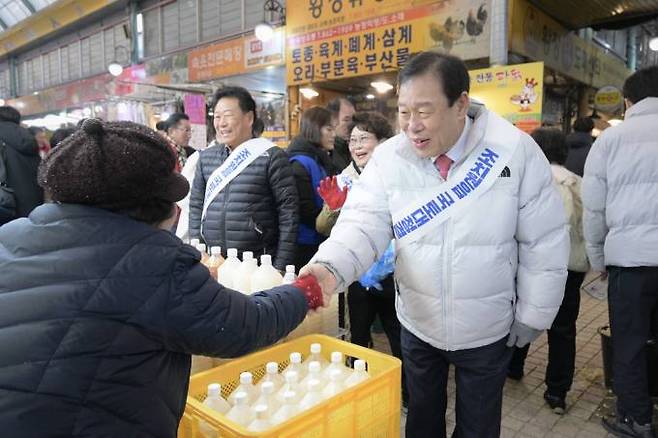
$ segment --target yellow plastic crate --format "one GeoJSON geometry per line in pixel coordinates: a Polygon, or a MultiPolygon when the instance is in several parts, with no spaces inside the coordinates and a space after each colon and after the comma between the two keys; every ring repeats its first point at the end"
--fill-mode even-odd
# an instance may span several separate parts
{"type": "Polygon", "coordinates": [[[401,363],[397,358],[323,335],[309,335],[262,350],[191,377],[186,407],[178,432],[178,438],[208,438],[198,429],[200,420],[217,430],[217,437],[252,437],[275,438],[301,437],[305,438],[400,437],[400,407],[401,363]],[[288,364],[290,352],[301,352],[304,358],[309,354],[310,344],[321,343],[323,356],[328,359],[332,351],[341,351],[345,356],[366,360],[371,378],[265,432],[251,432],[203,405],[208,384],[221,382],[223,395],[227,397],[239,383],[239,374],[244,371],[253,372],[256,382],[264,375],[266,362],[277,361],[282,371],[288,364]]]}

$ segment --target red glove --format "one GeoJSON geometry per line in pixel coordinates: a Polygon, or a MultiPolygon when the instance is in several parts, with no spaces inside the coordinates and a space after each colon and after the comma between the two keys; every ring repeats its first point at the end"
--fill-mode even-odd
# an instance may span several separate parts
{"type": "Polygon", "coordinates": [[[302,294],[303,293],[306,298],[309,309],[313,310],[323,305],[323,295],[319,284],[313,275],[305,275],[297,278],[292,284],[292,286],[298,288],[302,294]]]}
{"type": "Polygon", "coordinates": [[[318,190],[318,193],[331,210],[338,210],[343,206],[346,200],[348,191],[347,188],[339,189],[336,176],[327,177],[320,182],[318,190]]]}

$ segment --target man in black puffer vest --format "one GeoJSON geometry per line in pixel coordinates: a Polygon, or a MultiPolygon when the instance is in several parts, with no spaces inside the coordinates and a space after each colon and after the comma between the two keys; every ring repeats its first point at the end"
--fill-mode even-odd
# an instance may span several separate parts
{"type": "Polygon", "coordinates": [[[230,154],[245,142],[255,137],[256,105],[248,91],[240,87],[228,87],[217,90],[213,99],[214,123],[216,138],[207,149],[201,152],[191,192],[189,222],[190,238],[201,238],[210,246],[221,246],[224,257],[228,248],[236,248],[239,252],[252,251],[256,257],[265,254],[271,254],[275,268],[284,271],[286,264],[293,264],[298,222],[298,198],[291,167],[285,152],[273,144],[245,168],[235,172],[238,176],[223,178],[230,181],[209,202],[204,216],[204,201],[208,184],[214,171],[221,167],[226,160],[235,157],[230,154]]]}

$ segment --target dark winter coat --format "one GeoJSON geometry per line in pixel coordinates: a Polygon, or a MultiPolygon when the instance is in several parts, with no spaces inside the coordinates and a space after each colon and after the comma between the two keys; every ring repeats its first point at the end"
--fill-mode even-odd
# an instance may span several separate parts
{"type": "Polygon", "coordinates": [[[336,136],[334,142],[334,148],[331,154],[332,163],[334,172],[333,174],[339,173],[343,169],[349,165],[352,160],[351,155],[349,149],[349,142],[342,138],[343,137],[336,136]]]}
{"type": "MultiPolygon", "coordinates": [[[[237,248],[239,252],[252,251],[256,257],[263,254],[272,254],[274,267],[285,271],[285,265],[293,263],[298,222],[298,200],[291,168],[287,155],[282,149],[274,147],[258,158],[247,167],[222,190],[209,206],[203,228],[203,238],[209,246],[221,246],[224,256],[228,248],[237,248]]],[[[211,175],[229,157],[229,151],[227,147],[215,144],[200,153],[190,198],[190,238],[201,238],[200,228],[206,185],[211,175]]]]}
{"type": "Polygon", "coordinates": [[[8,186],[14,190],[17,217],[26,217],[37,206],[43,203],[43,192],[37,183],[37,172],[40,161],[38,146],[35,139],[28,130],[12,122],[0,121],[0,140],[4,141],[6,146],[2,156],[6,161],[5,165],[7,170],[8,186]]]}
{"type": "Polygon", "coordinates": [[[287,285],[249,296],[224,288],[211,278],[207,269],[199,263],[200,254],[168,232],[104,210],[72,204],[46,204],[39,207],[27,218],[16,220],[0,228],[0,427],[5,437],[174,437],[185,405],[189,378],[191,353],[222,357],[234,357],[273,343],[288,333],[301,322],[307,311],[306,299],[295,289],[287,285]]]}
{"type": "Polygon", "coordinates": [[[589,132],[577,132],[577,131],[568,135],[566,139],[567,145],[569,149],[567,159],[564,165],[570,171],[582,177],[584,173],[584,167],[587,156],[593,143],[593,138],[589,132]]]}

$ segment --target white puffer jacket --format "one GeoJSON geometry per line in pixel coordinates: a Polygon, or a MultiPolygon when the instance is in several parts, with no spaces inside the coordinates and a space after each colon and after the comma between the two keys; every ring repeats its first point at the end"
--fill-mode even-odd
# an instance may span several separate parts
{"type": "Polygon", "coordinates": [[[588,255],[593,270],[603,271],[607,265],[625,267],[658,266],[658,140],[655,133],[658,122],[658,98],[650,97],[637,102],[626,113],[624,122],[603,132],[592,147],[586,161],[582,189],[584,209],[584,229],[588,255]]]}
{"type": "MultiPolygon", "coordinates": [[[[488,345],[506,336],[514,319],[537,329],[549,328],[562,301],[569,251],[569,238],[562,201],[553,183],[549,163],[531,137],[521,133],[516,151],[507,165],[509,176],[499,176],[491,188],[471,204],[462,215],[447,219],[429,236],[396,241],[397,256],[395,276],[398,289],[397,310],[401,323],[416,336],[442,350],[459,350],[488,345]]],[[[442,182],[431,160],[417,158],[405,134],[400,134],[379,146],[358,181],[353,187],[328,240],[322,244],[314,260],[328,266],[337,276],[339,287],[355,280],[380,256],[392,237],[392,213],[405,208],[416,194],[442,182]]],[[[484,132],[489,117],[498,118],[500,123],[509,123],[480,106],[467,139],[464,157],[453,164],[448,177],[448,182],[476,147],[491,138],[484,132]]]]}

